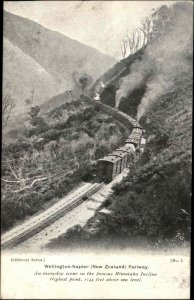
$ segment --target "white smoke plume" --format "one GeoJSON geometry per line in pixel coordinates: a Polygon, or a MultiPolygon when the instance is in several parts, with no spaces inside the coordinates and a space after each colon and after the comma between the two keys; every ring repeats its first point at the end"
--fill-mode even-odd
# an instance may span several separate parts
{"type": "Polygon", "coordinates": [[[161,37],[153,39],[147,46],[141,61],[137,61],[131,65],[130,72],[122,81],[116,95],[115,104],[117,108],[123,97],[127,97],[132,93],[134,89],[146,83],[146,90],[144,95],[138,108],[137,119],[139,120],[147,110],[153,102],[166,92],[167,90],[171,88],[174,83],[175,78],[183,73],[186,73],[192,71],[191,61],[187,58],[192,56],[193,17],[192,10],[192,4],[187,2],[178,2],[168,7],[169,16],[172,18],[170,24],[161,37]]]}
{"type": "Polygon", "coordinates": [[[100,84],[102,88],[105,88],[105,84],[101,81],[100,80],[100,84]]]}
{"type": "Polygon", "coordinates": [[[103,91],[106,85],[105,85],[103,81],[98,81],[100,82],[96,85],[95,90],[95,94],[101,94],[103,91]]]}
{"type": "Polygon", "coordinates": [[[166,80],[165,76],[161,75],[157,74],[159,75],[155,75],[152,79],[151,77],[147,83],[147,86],[146,91],[143,97],[139,106],[138,105],[137,118],[138,121],[142,115],[143,116],[147,109],[154,100],[163,94],[163,92],[168,90],[173,83],[171,80],[167,81],[166,80]]]}
{"type": "Polygon", "coordinates": [[[144,83],[145,79],[145,78],[150,71],[150,66],[147,61],[143,64],[142,62],[138,61],[131,66],[131,73],[120,80],[120,88],[117,90],[116,95],[115,102],[115,106],[117,109],[119,105],[121,100],[129,95],[134,89],[139,87],[144,83]]]}

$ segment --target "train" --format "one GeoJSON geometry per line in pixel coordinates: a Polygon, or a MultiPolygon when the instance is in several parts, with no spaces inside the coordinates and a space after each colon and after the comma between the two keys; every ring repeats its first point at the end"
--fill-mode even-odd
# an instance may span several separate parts
{"type": "Polygon", "coordinates": [[[94,100],[92,100],[88,97],[85,95],[81,95],[80,98],[84,101],[99,108],[99,109],[112,116],[123,124],[130,129],[135,128],[141,127],[137,121],[131,117],[127,115],[121,111],[103,103],[99,101],[99,99],[96,95],[94,98],[94,100]],[[96,100],[97,98],[98,100],[96,100]]]}
{"type": "Polygon", "coordinates": [[[111,182],[114,178],[116,176],[121,173],[123,169],[127,167],[134,159],[134,156],[136,152],[142,153],[144,150],[144,145],[145,140],[143,137],[143,129],[140,125],[140,127],[134,127],[129,137],[125,142],[124,146],[118,148],[104,157],[98,160],[97,165],[97,177],[102,181],[107,183],[111,182]]]}
{"type": "Polygon", "coordinates": [[[145,138],[143,137],[144,131],[138,121],[129,116],[122,112],[99,101],[100,97],[97,93],[92,100],[83,94],[80,98],[90,104],[94,105],[115,118],[116,119],[124,124],[131,132],[131,133],[123,146],[116,149],[112,152],[97,161],[97,170],[96,174],[98,179],[106,183],[111,182],[114,178],[116,176],[133,161],[135,153],[139,153],[140,154],[144,152],[145,142],[145,138]]]}

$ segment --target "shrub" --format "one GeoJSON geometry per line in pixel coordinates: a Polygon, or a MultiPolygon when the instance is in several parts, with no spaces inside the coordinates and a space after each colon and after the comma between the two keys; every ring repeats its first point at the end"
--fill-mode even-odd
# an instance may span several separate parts
{"type": "Polygon", "coordinates": [[[61,135],[61,131],[56,129],[52,129],[48,130],[39,136],[45,139],[45,141],[48,141],[46,142],[53,140],[57,140],[59,139],[61,135]]]}

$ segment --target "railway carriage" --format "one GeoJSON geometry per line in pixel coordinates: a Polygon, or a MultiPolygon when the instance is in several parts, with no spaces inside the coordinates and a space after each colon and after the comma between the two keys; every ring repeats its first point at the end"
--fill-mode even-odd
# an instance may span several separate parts
{"type": "Polygon", "coordinates": [[[118,157],[120,157],[121,161],[121,171],[126,167],[128,158],[128,153],[126,152],[121,151],[118,149],[115,150],[115,151],[110,154],[111,155],[118,157]]]}
{"type": "Polygon", "coordinates": [[[99,178],[105,182],[109,182],[133,161],[135,152],[139,149],[141,153],[143,152],[140,149],[140,145],[142,145],[143,138],[142,137],[143,129],[139,126],[137,127],[133,128],[132,132],[128,139],[125,141],[125,145],[122,147],[117,148],[117,149],[103,158],[98,160],[97,174],[98,178],[99,178]]]}
{"type": "Polygon", "coordinates": [[[121,158],[116,156],[110,155],[108,155],[103,158],[98,160],[97,173],[97,177],[105,182],[109,182],[117,175],[121,172],[121,158]]]}
{"type": "Polygon", "coordinates": [[[129,154],[134,153],[135,153],[135,149],[136,149],[134,145],[130,143],[126,143],[123,147],[124,148],[128,151],[129,154]]]}
{"type": "Polygon", "coordinates": [[[127,162],[126,166],[132,161],[133,161],[135,153],[135,148],[133,144],[126,144],[123,146],[118,148],[117,150],[124,152],[127,154],[127,162]]]}
{"type": "Polygon", "coordinates": [[[137,137],[128,137],[130,138],[125,141],[126,144],[130,144],[134,145],[135,149],[136,148],[140,145],[140,139],[137,137]]]}

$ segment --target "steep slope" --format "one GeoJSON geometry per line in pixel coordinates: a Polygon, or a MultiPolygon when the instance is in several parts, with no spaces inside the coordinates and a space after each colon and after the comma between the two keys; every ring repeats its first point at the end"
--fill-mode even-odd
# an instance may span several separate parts
{"type": "Polygon", "coordinates": [[[59,92],[60,86],[52,76],[39,64],[36,61],[26,54],[18,47],[12,44],[8,39],[4,38],[3,45],[3,71],[4,89],[4,93],[9,92],[16,101],[15,114],[19,113],[25,110],[25,101],[27,98],[31,98],[31,93],[34,88],[34,98],[34,104],[40,104],[59,92]]]}
{"type": "Polygon", "coordinates": [[[65,103],[70,102],[71,98],[70,92],[68,91],[66,91],[60,94],[58,94],[46,101],[41,105],[41,112],[44,113],[50,110],[55,108],[56,107],[60,106],[65,103]]]}
{"type": "Polygon", "coordinates": [[[177,246],[188,247],[190,238],[191,222],[191,192],[192,136],[192,73],[177,79],[176,83],[171,90],[166,93],[152,106],[147,114],[147,118],[144,118],[141,123],[146,131],[147,142],[145,151],[140,160],[135,163],[128,176],[122,183],[114,187],[114,194],[106,200],[104,204],[99,208],[94,217],[90,219],[84,227],[76,226],[69,229],[66,233],[51,241],[47,246],[49,248],[64,248],[73,249],[78,247],[91,248],[93,249],[122,248],[128,247],[133,248],[167,248],[177,246]],[[107,215],[100,212],[103,206],[112,213],[107,215]]]}
{"type": "Polygon", "coordinates": [[[71,76],[74,71],[90,73],[95,79],[103,73],[117,61],[115,59],[102,54],[93,48],[82,44],[59,33],[48,29],[28,19],[14,15],[5,11],[4,14],[4,36],[8,39],[15,45],[21,48],[21,50],[30,56],[38,63],[52,76],[60,83],[62,83],[64,90],[72,85],[71,76]]]}
{"type": "Polygon", "coordinates": [[[82,245],[86,247],[90,246],[96,249],[98,246],[103,248],[112,247],[135,247],[139,245],[144,248],[149,247],[156,248],[181,245],[188,246],[190,238],[191,222],[191,178],[192,172],[191,168],[192,160],[192,85],[193,77],[192,62],[193,58],[192,29],[193,17],[190,3],[176,3],[169,7],[161,7],[162,18],[164,12],[170,22],[166,24],[165,31],[154,39],[147,47],[125,60],[127,66],[123,65],[124,61],[120,62],[100,79],[108,82],[101,94],[101,100],[105,102],[109,95],[109,104],[113,105],[118,94],[122,95],[119,108],[131,115],[135,116],[140,113],[139,121],[145,130],[146,145],[144,154],[130,166],[130,174],[123,182],[114,188],[114,194],[101,206],[109,209],[110,214],[106,215],[98,212],[83,228],[79,226],[70,229],[67,233],[52,241],[48,246],[52,248],[59,247],[73,248],[82,245]]]}
{"type": "Polygon", "coordinates": [[[125,129],[117,122],[112,118],[106,114],[102,114],[98,109],[84,103],[79,100],[70,103],[66,103],[56,108],[51,110],[43,117],[39,115],[37,118],[30,118],[27,123],[23,123],[23,135],[21,135],[21,130],[17,130],[14,126],[10,133],[14,138],[13,142],[3,144],[2,157],[2,230],[6,230],[18,222],[22,222],[27,217],[38,212],[57,201],[83,181],[89,181],[95,179],[95,161],[100,157],[108,153],[123,143],[126,138],[125,129]],[[20,181],[15,180],[18,175],[25,179],[20,181]],[[42,178],[44,180],[35,180],[42,178]]]}

